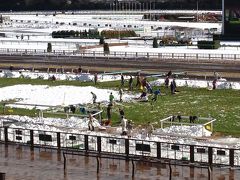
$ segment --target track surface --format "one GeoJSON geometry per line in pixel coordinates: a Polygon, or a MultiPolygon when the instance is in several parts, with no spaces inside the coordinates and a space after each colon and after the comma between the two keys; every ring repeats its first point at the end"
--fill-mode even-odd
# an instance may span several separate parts
{"type": "Polygon", "coordinates": [[[216,72],[235,73],[240,73],[240,61],[216,60],[208,61],[210,60],[190,60],[168,59],[167,60],[161,59],[147,59],[143,58],[135,59],[112,58],[103,57],[97,58],[88,57],[64,56],[55,57],[51,56],[26,56],[28,55],[20,56],[16,56],[0,55],[0,64],[6,67],[10,64],[12,65],[16,64],[21,65],[20,68],[22,68],[25,66],[33,66],[31,67],[38,66],[44,67],[55,66],[62,66],[66,67],[75,66],[84,66],[91,67],[96,69],[101,67],[102,68],[114,68],[131,69],[150,70],[154,70],[159,72],[162,71],[167,71],[171,70],[174,71],[207,72],[211,72],[218,71],[216,72]]]}

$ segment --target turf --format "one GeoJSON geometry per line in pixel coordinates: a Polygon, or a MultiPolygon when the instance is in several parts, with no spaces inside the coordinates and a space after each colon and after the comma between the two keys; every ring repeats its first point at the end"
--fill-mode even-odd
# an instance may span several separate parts
{"type": "MultiPolygon", "coordinates": [[[[164,118],[170,115],[176,115],[178,114],[187,116],[192,115],[203,117],[212,117],[218,120],[214,124],[214,132],[218,132],[222,134],[234,135],[235,136],[240,136],[240,90],[215,90],[209,91],[208,89],[200,88],[201,89],[194,88],[178,87],[179,93],[172,95],[170,93],[170,89],[166,89],[165,87],[160,87],[162,92],[166,95],[159,96],[157,101],[152,104],[149,102],[140,102],[134,101],[130,103],[124,103],[120,105],[117,103],[114,107],[112,113],[113,113],[112,124],[116,126],[119,122],[118,107],[123,107],[127,119],[133,120],[135,125],[145,125],[148,121],[158,123],[160,119],[164,118]]],[[[85,86],[94,86],[93,82],[64,81],[50,81],[46,80],[16,79],[8,79],[0,78],[0,87],[8,86],[18,84],[48,85],[53,86],[62,85],[85,86]]],[[[5,113],[36,116],[38,110],[31,110],[13,109],[13,112],[7,112],[5,113]]],[[[96,86],[100,88],[109,88],[118,89],[120,83],[118,80],[113,82],[108,82],[98,83],[96,86]]],[[[106,106],[104,109],[103,117],[106,118],[106,106]]],[[[0,112],[3,113],[3,109],[0,107],[0,112]]],[[[140,90],[135,89],[135,93],[140,90]]]]}

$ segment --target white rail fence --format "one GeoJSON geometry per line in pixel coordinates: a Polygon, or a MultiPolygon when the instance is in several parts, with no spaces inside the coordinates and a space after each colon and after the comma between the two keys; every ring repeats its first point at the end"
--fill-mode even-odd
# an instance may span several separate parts
{"type": "Polygon", "coordinates": [[[229,54],[199,53],[163,53],[141,52],[122,52],[110,51],[108,54],[101,51],[80,51],[72,50],[74,51],[68,50],[53,50],[55,51],[49,53],[45,50],[37,49],[14,49],[0,48],[0,54],[3,55],[7,55],[12,56],[17,55],[24,56],[22,55],[41,56],[50,56],[54,57],[67,56],[73,56],[83,58],[85,57],[97,59],[98,58],[105,58],[110,59],[114,58],[142,60],[159,59],[168,60],[172,59],[177,60],[228,60],[239,61],[240,59],[240,54],[229,54]]]}

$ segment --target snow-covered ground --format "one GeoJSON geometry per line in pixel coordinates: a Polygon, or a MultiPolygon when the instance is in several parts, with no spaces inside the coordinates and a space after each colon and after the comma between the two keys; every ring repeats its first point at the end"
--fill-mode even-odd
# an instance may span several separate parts
{"type": "MultiPolygon", "coordinates": [[[[109,96],[111,92],[114,96],[116,100],[119,100],[119,96],[118,91],[114,90],[106,89],[100,89],[93,87],[89,86],[85,87],[65,86],[52,86],[52,87],[45,85],[16,85],[0,88],[0,101],[14,100],[18,101],[15,103],[28,104],[42,105],[49,106],[64,106],[78,104],[83,104],[92,103],[92,96],[91,92],[95,93],[97,97],[97,102],[107,103],[109,100],[109,96]]],[[[129,101],[137,95],[133,95],[125,93],[123,96],[123,101],[129,101]]],[[[23,106],[26,108],[34,108],[35,106],[23,106]]],[[[41,107],[45,109],[47,107],[41,107]]],[[[40,107],[37,106],[37,108],[42,108],[40,107]]]]}
{"type": "MultiPolygon", "coordinates": [[[[13,100],[17,100],[16,104],[19,103],[34,104],[50,106],[64,106],[72,104],[83,104],[92,103],[92,96],[90,92],[94,92],[97,96],[97,101],[102,102],[107,104],[109,100],[109,95],[111,91],[117,100],[119,97],[118,91],[109,89],[100,89],[89,86],[85,87],[63,86],[31,85],[14,85],[16,86],[11,86],[0,88],[0,101],[13,100]]],[[[138,140],[147,142],[148,140],[175,144],[190,144],[202,146],[211,146],[225,148],[240,148],[240,139],[230,137],[226,138],[212,139],[207,136],[211,136],[211,132],[208,131],[200,126],[173,126],[169,128],[155,130],[150,138],[146,136],[146,129],[141,129],[137,131],[133,131],[132,138],[138,140]],[[195,138],[204,136],[205,141],[199,141],[195,138]]],[[[16,121],[8,126],[11,128],[33,129],[37,131],[45,131],[82,134],[94,135],[107,137],[120,138],[121,131],[121,127],[115,127],[114,132],[93,131],[95,132],[88,131],[88,123],[89,119],[86,117],[78,117],[71,114],[68,119],[54,118],[47,118],[37,117],[33,118],[24,116],[1,116],[0,121],[6,123],[8,118],[16,121]]],[[[204,81],[184,79],[176,79],[177,86],[186,86],[198,88],[208,87],[210,82],[204,81]]],[[[235,82],[227,82],[226,80],[222,79],[221,81],[222,85],[218,84],[217,88],[229,88],[229,83],[233,89],[240,89],[239,83],[235,82]]],[[[162,157],[170,157],[174,158],[174,151],[172,152],[165,146],[162,151],[162,157]]],[[[124,93],[123,98],[124,101],[130,101],[134,98],[140,95],[124,93]]],[[[21,74],[30,78],[35,78],[39,76],[34,73],[21,71],[21,74]]],[[[156,81],[150,83],[154,85],[162,85],[165,79],[159,79],[156,81]]],[[[116,152],[123,152],[124,145],[121,141],[116,152]]],[[[101,148],[109,150],[109,145],[104,141],[101,148]]],[[[208,157],[204,155],[196,155],[196,159],[204,158],[206,162],[208,157]]],[[[228,164],[228,156],[221,158],[222,163],[228,164]]],[[[94,118],[94,125],[96,128],[100,127],[98,120],[94,118]]],[[[19,77],[19,72],[12,72],[11,77],[19,77]]],[[[59,79],[64,79],[66,75],[57,73],[59,79]]],[[[108,80],[119,79],[119,77],[113,78],[115,76],[109,75],[108,80]]],[[[90,148],[96,147],[95,139],[91,144],[90,148]]],[[[88,74],[85,74],[85,77],[90,76],[86,79],[92,79],[92,75],[88,74]]],[[[154,148],[150,154],[154,156],[156,153],[154,148]]],[[[240,164],[239,159],[235,159],[235,164],[240,164]]],[[[9,139],[15,139],[13,134],[9,136],[9,139]]],[[[130,149],[130,153],[135,153],[135,149],[133,150],[130,149]]],[[[41,75],[48,77],[48,73],[41,75]]],[[[129,143],[134,146],[135,141],[129,143]]],[[[190,155],[186,153],[184,156],[188,157],[190,155]]],[[[30,108],[30,106],[25,106],[25,108],[30,108]]],[[[39,108],[38,106],[33,106],[39,108]]]]}
{"type": "MultiPolygon", "coordinates": [[[[9,52],[19,50],[35,50],[39,54],[38,49],[43,51],[47,49],[47,43],[51,42],[53,51],[63,50],[72,52],[78,50],[78,45],[84,46],[98,44],[100,40],[96,39],[60,39],[52,38],[50,34],[54,31],[63,30],[74,30],[81,31],[96,28],[100,31],[107,29],[132,29],[143,36],[164,36],[172,34],[175,32],[174,27],[188,27],[195,28],[196,32],[193,32],[193,38],[197,39],[206,38],[203,32],[212,29],[216,29],[220,34],[223,25],[220,23],[183,22],[172,22],[146,21],[142,20],[142,15],[126,14],[112,14],[112,16],[101,14],[97,15],[90,12],[86,14],[78,14],[74,15],[70,14],[59,14],[55,15],[47,13],[37,15],[33,13],[25,14],[21,15],[12,13],[8,14],[9,20],[1,25],[0,32],[5,33],[5,37],[0,37],[0,45],[1,53],[9,49],[9,52]],[[157,28],[161,28],[161,30],[156,30],[157,28]],[[23,39],[21,39],[21,35],[23,35],[23,39]]],[[[215,50],[205,50],[199,49],[195,46],[191,47],[168,47],[152,48],[152,41],[143,41],[128,40],[128,46],[110,47],[110,52],[123,53],[132,53],[135,55],[137,51],[141,58],[141,53],[145,53],[145,57],[146,53],[179,54],[187,54],[192,55],[191,58],[195,57],[198,53],[200,58],[205,54],[207,59],[210,54],[214,59],[214,55],[218,55],[225,54],[224,59],[227,59],[228,55],[237,55],[236,59],[239,59],[239,52],[238,47],[225,47],[215,50]]],[[[114,42],[126,42],[126,40],[117,40],[112,39],[105,41],[109,43],[114,42]]],[[[85,52],[102,52],[103,48],[95,49],[88,50],[85,52]]],[[[239,42],[235,42],[230,45],[239,45],[239,42]]],[[[229,45],[229,42],[222,42],[221,44],[229,45]]]]}
{"type": "MultiPolygon", "coordinates": [[[[85,82],[93,81],[94,77],[94,75],[89,73],[85,73],[77,74],[69,72],[61,73],[47,73],[35,71],[36,72],[27,71],[23,69],[23,70],[16,71],[2,70],[2,72],[0,72],[0,78],[20,78],[39,79],[43,79],[47,80],[48,79],[54,75],[55,76],[57,80],[66,80],[75,81],[73,80],[85,82]]],[[[212,81],[206,80],[202,80],[183,78],[185,79],[176,79],[176,82],[177,86],[181,87],[186,86],[184,87],[201,88],[208,88],[212,87],[212,81]]],[[[227,81],[226,79],[222,78],[217,81],[216,86],[217,89],[235,89],[239,90],[240,88],[240,82],[235,82],[227,81]]],[[[101,82],[120,80],[121,76],[118,74],[99,74],[98,77],[98,81],[101,82]]],[[[157,80],[149,83],[153,86],[159,86],[164,85],[165,78],[160,78],[157,80]]],[[[129,76],[124,76],[125,80],[129,79],[129,76]]],[[[170,82],[173,80],[169,78],[170,82]]]]}
{"type": "MultiPolygon", "coordinates": [[[[25,143],[29,141],[29,135],[25,136],[28,132],[29,128],[35,130],[34,143],[37,144],[42,144],[38,137],[38,133],[41,134],[47,131],[47,134],[52,136],[54,142],[44,142],[45,145],[57,146],[56,136],[56,132],[61,132],[61,147],[81,146],[83,146],[84,140],[83,135],[89,135],[88,145],[90,150],[97,150],[97,136],[101,136],[101,149],[106,152],[125,153],[125,145],[124,136],[120,136],[121,131],[121,127],[117,127],[114,129],[114,133],[108,133],[101,131],[88,131],[88,118],[78,118],[72,117],[68,119],[44,118],[35,118],[15,116],[1,116],[0,120],[7,124],[8,118],[12,120],[17,120],[19,121],[9,125],[8,132],[9,132],[8,136],[9,140],[15,141],[16,137],[15,132],[16,129],[25,129],[23,135],[23,142],[25,143]],[[120,139],[116,139],[116,145],[113,150],[112,144],[109,143],[109,139],[114,139],[116,138],[122,138],[120,139]],[[77,137],[75,142],[67,140],[71,134],[77,137]]],[[[195,145],[195,148],[201,148],[207,150],[207,146],[215,147],[213,154],[213,162],[229,165],[229,159],[228,152],[225,148],[229,148],[240,149],[240,143],[239,139],[230,137],[226,138],[212,139],[210,138],[203,141],[192,138],[192,134],[196,137],[201,137],[202,129],[197,126],[187,127],[172,127],[173,130],[186,136],[178,136],[158,135],[153,135],[149,138],[146,134],[146,130],[144,129],[137,133],[132,133],[132,137],[129,141],[129,154],[135,154],[142,155],[142,151],[136,151],[135,147],[137,143],[149,144],[151,147],[151,152],[147,156],[156,157],[157,152],[156,149],[156,142],[161,142],[161,158],[180,159],[185,158],[189,159],[189,145],[195,145]],[[222,150],[226,151],[226,156],[220,156],[215,152],[218,150],[222,150]],[[175,151],[171,149],[171,145],[179,145],[181,151],[175,151]]],[[[194,155],[195,161],[204,162],[208,162],[208,157],[207,153],[196,153],[194,155]]],[[[234,161],[235,165],[240,165],[240,151],[235,150],[235,157],[234,161]]],[[[154,133],[160,133],[168,131],[171,129],[164,129],[162,130],[158,129],[154,133]]],[[[99,123],[94,119],[94,125],[96,128],[100,127],[99,123]]],[[[3,131],[0,131],[1,132],[0,138],[4,138],[3,131]]],[[[205,130],[206,135],[210,133],[205,130]]]]}
{"type": "MultiPolygon", "coordinates": [[[[140,15],[115,15],[111,17],[107,16],[85,15],[59,15],[55,16],[51,15],[19,15],[14,13],[9,15],[11,21],[9,21],[2,25],[0,31],[6,33],[6,37],[0,38],[0,48],[19,49],[36,49],[47,50],[47,42],[52,42],[53,50],[77,50],[76,44],[93,44],[98,43],[98,40],[81,40],[52,39],[49,34],[55,30],[83,30],[91,28],[97,28],[106,29],[130,27],[148,33],[149,29],[161,27],[165,33],[168,33],[173,26],[197,28],[202,30],[216,28],[219,33],[222,25],[219,23],[201,23],[179,22],[170,22],[142,21],[140,15]],[[21,36],[19,35],[24,34],[23,40],[17,39],[16,35],[21,36]]],[[[30,85],[16,85],[0,88],[0,101],[13,100],[17,101],[16,103],[34,104],[50,106],[64,106],[72,104],[86,104],[92,102],[92,96],[90,92],[94,92],[97,96],[97,102],[108,103],[110,91],[112,92],[116,99],[119,99],[118,91],[107,89],[100,89],[93,87],[53,86],[40,85],[36,86],[30,85]]],[[[205,146],[215,146],[240,148],[240,140],[236,138],[223,138],[215,140],[210,138],[204,142],[196,141],[193,137],[209,136],[211,133],[204,129],[204,135],[202,128],[195,126],[181,127],[177,126],[162,130],[159,129],[154,132],[157,133],[148,139],[143,128],[142,132],[134,133],[132,137],[140,140],[148,140],[172,143],[178,143],[191,144],[205,146]],[[158,135],[174,131],[180,134],[181,138],[158,135]]],[[[73,133],[84,133],[92,135],[100,135],[116,137],[120,137],[121,128],[117,127],[113,134],[109,134],[105,132],[93,132],[87,131],[88,118],[70,117],[69,119],[49,118],[36,118],[13,116],[2,116],[0,119],[5,120],[9,118],[17,120],[22,123],[14,123],[9,127],[16,128],[22,128],[46,131],[53,131],[73,133]]],[[[177,53],[202,54],[208,56],[208,54],[240,54],[238,48],[234,47],[227,47],[216,50],[200,50],[195,47],[168,47],[152,48],[152,42],[141,42],[129,41],[129,45],[125,47],[110,47],[110,52],[169,53],[167,54],[177,53]]],[[[35,78],[47,79],[53,75],[60,80],[69,80],[92,81],[93,77],[91,74],[55,73],[25,72],[27,71],[17,72],[4,71],[0,73],[0,77],[7,77],[20,78],[18,77],[37,79],[35,78]]],[[[185,86],[199,88],[208,88],[212,86],[212,82],[187,79],[176,79],[177,86],[185,86]]],[[[222,79],[217,82],[217,89],[226,89],[230,88],[240,90],[240,82],[229,82],[222,79]]],[[[112,76],[101,75],[98,77],[99,81],[120,80],[120,75],[112,76]]],[[[138,95],[132,94],[124,93],[123,100],[129,101],[138,95]]],[[[153,85],[162,85],[165,79],[160,79],[150,83],[153,85]]],[[[97,51],[103,51],[102,47],[101,49],[92,49],[88,52],[97,51]]],[[[94,120],[94,126],[99,127],[97,120],[94,120]]],[[[24,108],[30,108],[28,105],[24,108]]],[[[233,44],[238,46],[238,43],[233,44]]]]}
{"type": "MultiPolygon", "coordinates": [[[[77,73],[79,74],[69,72],[61,73],[57,73],[51,72],[47,73],[35,71],[33,72],[22,69],[23,70],[16,71],[2,70],[0,73],[0,78],[17,78],[36,79],[42,79],[47,80],[54,75],[57,81],[58,80],[65,80],[74,81],[72,80],[84,82],[89,82],[94,80],[94,75],[89,73],[77,73]]],[[[122,75],[117,74],[115,75],[99,74],[98,77],[98,82],[112,81],[119,80],[120,80],[121,76],[122,75]]],[[[124,79],[129,79],[129,76],[124,76],[124,79]]]]}
{"type": "MultiPolygon", "coordinates": [[[[176,79],[176,85],[180,87],[184,87],[201,88],[212,88],[212,81],[204,80],[197,80],[185,78],[186,79],[176,79]]],[[[216,87],[218,89],[234,89],[239,90],[240,88],[240,82],[234,82],[228,81],[225,79],[222,78],[217,80],[216,87]]],[[[153,86],[159,86],[164,85],[164,83],[165,79],[161,78],[157,80],[156,81],[150,82],[153,86]]],[[[170,79],[170,83],[172,80],[173,79],[170,79]]]]}

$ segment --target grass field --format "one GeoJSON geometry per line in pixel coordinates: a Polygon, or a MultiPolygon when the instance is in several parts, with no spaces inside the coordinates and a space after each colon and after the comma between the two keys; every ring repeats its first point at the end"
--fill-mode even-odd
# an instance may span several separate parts
{"type": "MultiPolygon", "coordinates": [[[[166,89],[165,87],[160,87],[162,92],[166,95],[160,96],[157,101],[152,106],[150,102],[138,102],[124,103],[120,105],[115,105],[113,109],[113,126],[119,123],[118,107],[123,107],[127,119],[132,119],[135,125],[142,125],[147,124],[148,121],[153,122],[159,122],[159,120],[166,117],[170,115],[176,115],[178,114],[187,116],[194,115],[204,117],[208,117],[210,116],[218,120],[216,122],[214,125],[214,131],[223,134],[229,135],[240,136],[240,91],[236,90],[216,90],[210,91],[206,89],[186,88],[187,87],[177,88],[180,92],[174,95],[170,95],[170,89],[166,89]]],[[[17,79],[6,79],[0,78],[0,87],[13,85],[20,84],[33,84],[38,85],[45,84],[52,86],[63,85],[86,86],[90,85],[93,86],[93,82],[88,82],[84,83],[75,81],[55,81],[55,82],[43,80],[17,79]]],[[[16,114],[25,115],[36,116],[36,110],[31,110],[15,109],[9,114],[16,114]]],[[[118,88],[120,83],[118,80],[114,82],[110,82],[98,83],[97,87],[102,88],[118,88]]],[[[102,117],[106,117],[105,111],[102,117]]],[[[3,112],[2,106],[0,112],[3,112]]],[[[157,87],[153,87],[156,89],[157,87]]]]}

